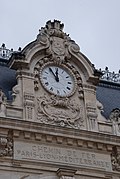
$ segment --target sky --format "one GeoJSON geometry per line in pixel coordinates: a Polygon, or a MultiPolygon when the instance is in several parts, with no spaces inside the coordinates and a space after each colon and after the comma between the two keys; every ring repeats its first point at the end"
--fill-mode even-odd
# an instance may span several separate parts
{"type": "Polygon", "coordinates": [[[71,39],[75,40],[75,41],[80,47],[80,51],[94,64],[97,69],[103,69],[107,66],[111,72],[113,71],[118,72],[120,68],[120,0],[4,0],[6,1],[0,0],[0,43],[0,47],[4,42],[7,48],[16,50],[20,47],[24,48],[27,44],[34,40],[35,40],[40,28],[45,26],[46,22],[49,20],[60,20],[64,25],[64,32],[70,35],[71,39]]]}

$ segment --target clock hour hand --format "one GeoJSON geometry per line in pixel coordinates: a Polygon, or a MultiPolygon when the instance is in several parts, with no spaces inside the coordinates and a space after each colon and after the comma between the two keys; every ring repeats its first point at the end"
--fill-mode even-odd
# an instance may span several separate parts
{"type": "Polygon", "coordinates": [[[55,73],[56,75],[56,81],[59,82],[58,72],[58,68],[57,68],[55,73]]]}
{"type": "Polygon", "coordinates": [[[56,81],[59,82],[59,78],[55,75],[52,69],[52,68],[49,67],[50,72],[52,73],[55,78],[56,81]]]}

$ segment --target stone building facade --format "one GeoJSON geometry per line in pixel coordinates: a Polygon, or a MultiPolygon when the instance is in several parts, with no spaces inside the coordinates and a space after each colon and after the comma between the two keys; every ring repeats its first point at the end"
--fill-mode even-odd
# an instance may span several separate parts
{"type": "Polygon", "coordinates": [[[9,52],[11,56],[6,61],[1,58],[0,63],[0,74],[1,72],[0,91],[0,179],[120,179],[120,103],[110,102],[111,97],[109,91],[117,90],[112,96],[118,95],[116,101],[120,99],[120,85],[115,83],[105,81],[105,79],[101,79],[102,71],[95,69],[94,65],[89,61],[85,55],[81,53],[79,47],[63,30],[64,25],[60,21],[54,20],[54,22],[48,21],[45,26],[41,28],[37,36],[36,40],[27,45],[23,50],[9,52]],[[106,103],[104,109],[104,98],[106,103]],[[107,95],[104,96],[107,89],[107,95]],[[100,97],[102,93],[103,98],[100,97]],[[110,108],[113,103],[114,105],[110,108]]]}

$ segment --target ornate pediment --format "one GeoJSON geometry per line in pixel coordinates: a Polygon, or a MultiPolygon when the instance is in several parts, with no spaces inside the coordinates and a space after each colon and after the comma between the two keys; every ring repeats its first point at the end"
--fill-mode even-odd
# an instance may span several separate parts
{"type": "Polygon", "coordinates": [[[59,21],[56,20],[52,21],[48,21],[45,26],[40,29],[38,34],[36,40],[27,45],[23,50],[18,53],[13,53],[9,63],[11,68],[17,69],[17,85],[13,89],[13,96],[14,96],[12,104],[17,112],[13,114],[13,110],[9,104],[9,109],[7,109],[8,116],[13,117],[15,116],[20,119],[22,118],[25,120],[35,121],[39,123],[56,125],[58,126],[75,128],[76,129],[87,129],[95,131],[99,130],[97,124],[97,119],[96,90],[96,83],[99,79],[99,73],[95,69],[92,64],[80,51],[80,47],[68,36],[63,30],[64,25],[59,21]]]}
{"type": "Polygon", "coordinates": [[[27,45],[21,52],[17,53],[13,53],[9,63],[10,67],[14,68],[15,69],[24,68],[28,68],[28,70],[35,61],[35,58],[41,55],[48,57],[52,57],[56,62],[58,61],[60,62],[68,60],[69,61],[76,61],[77,65],[79,65],[79,66],[86,76],[86,80],[90,79],[90,81],[95,83],[96,80],[98,80],[98,72],[96,76],[95,71],[95,69],[92,63],[80,52],[80,48],[75,42],[75,41],[70,38],[69,35],[62,31],[64,26],[60,21],[55,20],[52,22],[53,21],[48,21],[45,26],[40,29],[38,34],[36,40],[27,45]]]}

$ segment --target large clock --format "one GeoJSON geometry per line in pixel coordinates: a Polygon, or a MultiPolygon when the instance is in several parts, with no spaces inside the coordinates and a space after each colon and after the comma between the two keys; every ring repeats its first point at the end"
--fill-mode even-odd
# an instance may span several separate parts
{"type": "Polygon", "coordinates": [[[73,94],[75,90],[75,79],[74,75],[70,69],[63,65],[59,66],[60,65],[48,64],[47,65],[43,65],[45,66],[40,70],[40,79],[43,86],[47,91],[53,94],[64,97],[67,96],[69,96],[73,94]]]}

